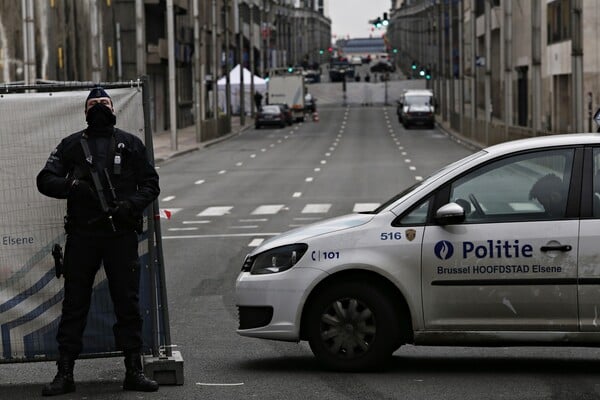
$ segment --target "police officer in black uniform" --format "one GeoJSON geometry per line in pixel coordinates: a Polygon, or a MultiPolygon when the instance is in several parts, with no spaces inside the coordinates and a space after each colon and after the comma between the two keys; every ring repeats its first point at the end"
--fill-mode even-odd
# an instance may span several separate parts
{"type": "Polygon", "coordinates": [[[64,298],[57,338],[59,353],[58,372],[53,381],[43,388],[42,395],[49,396],[76,391],[73,376],[74,362],[82,350],[82,337],[86,324],[95,276],[102,261],[106,273],[117,322],[113,328],[117,349],[124,351],[126,372],[123,389],[138,391],[157,391],[158,383],[144,376],[141,361],[142,337],[142,320],[139,308],[139,291],[140,269],[137,250],[143,210],[159,195],[159,177],[147,158],[145,146],[137,137],[114,127],[116,120],[112,100],[102,87],[92,89],[86,101],[85,112],[88,128],[63,139],[50,156],[46,164],[37,177],[37,185],[40,192],[46,196],[67,200],[67,215],[65,219],[66,240],[64,262],[64,298]]]}

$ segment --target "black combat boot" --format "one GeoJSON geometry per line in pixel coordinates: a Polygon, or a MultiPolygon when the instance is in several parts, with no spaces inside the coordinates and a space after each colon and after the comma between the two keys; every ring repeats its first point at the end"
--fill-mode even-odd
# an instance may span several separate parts
{"type": "Polygon", "coordinates": [[[69,355],[61,354],[57,363],[57,367],[58,371],[53,381],[45,386],[42,391],[42,396],[51,396],[69,393],[75,391],[75,387],[73,373],[75,359],[69,355]]]}
{"type": "Polygon", "coordinates": [[[158,391],[159,386],[157,382],[148,378],[144,375],[142,367],[141,354],[139,353],[125,353],[126,376],[123,385],[123,390],[150,392],[158,391]]]}

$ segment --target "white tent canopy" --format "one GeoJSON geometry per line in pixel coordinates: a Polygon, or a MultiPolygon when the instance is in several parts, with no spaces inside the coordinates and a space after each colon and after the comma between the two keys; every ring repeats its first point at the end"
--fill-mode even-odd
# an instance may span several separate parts
{"type": "MultiPolygon", "coordinates": [[[[230,71],[229,76],[231,91],[231,104],[233,113],[240,113],[240,70],[241,66],[238,64],[230,71]]],[[[243,67],[244,81],[244,109],[246,113],[250,113],[254,103],[253,97],[253,93],[251,93],[251,72],[247,69],[243,67]]],[[[223,77],[217,81],[219,101],[219,105],[222,110],[225,110],[226,100],[226,78],[223,77]]],[[[260,92],[264,96],[267,89],[266,81],[263,79],[255,75],[254,78],[254,88],[255,92],[260,92]]]]}

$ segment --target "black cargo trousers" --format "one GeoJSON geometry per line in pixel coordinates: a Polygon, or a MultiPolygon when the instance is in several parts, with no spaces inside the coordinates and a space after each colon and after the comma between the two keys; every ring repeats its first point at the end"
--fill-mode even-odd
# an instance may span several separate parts
{"type": "Polygon", "coordinates": [[[65,247],[65,267],[64,300],[62,306],[62,314],[57,335],[60,353],[69,354],[76,359],[82,349],[82,337],[85,329],[92,296],[94,279],[102,262],[105,271],[117,321],[113,327],[117,349],[127,352],[140,352],[142,345],[142,320],[139,307],[140,266],[138,259],[138,237],[134,230],[112,235],[98,235],[82,233],[69,233],[65,247]]]}

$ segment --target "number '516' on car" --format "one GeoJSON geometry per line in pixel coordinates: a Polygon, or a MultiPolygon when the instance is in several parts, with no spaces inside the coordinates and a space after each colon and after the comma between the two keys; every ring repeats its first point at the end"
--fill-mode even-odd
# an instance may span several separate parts
{"type": "Polygon", "coordinates": [[[444,168],[389,200],[373,211],[342,216],[289,231],[264,242],[246,257],[236,283],[236,302],[239,312],[239,335],[287,341],[307,340],[314,354],[325,367],[337,370],[357,371],[381,367],[402,344],[479,346],[548,345],[600,346],[600,326],[597,322],[600,289],[600,134],[570,134],[527,139],[499,144],[473,154],[444,168]]]}

